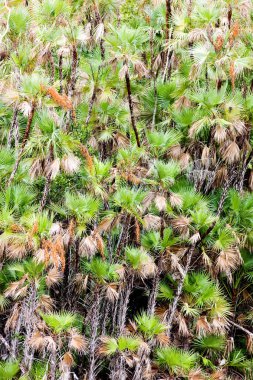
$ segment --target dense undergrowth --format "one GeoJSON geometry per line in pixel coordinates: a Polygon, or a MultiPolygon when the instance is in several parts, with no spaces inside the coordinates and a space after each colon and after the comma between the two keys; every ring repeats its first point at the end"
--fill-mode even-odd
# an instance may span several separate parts
{"type": "Polygon", "coordinates": [[[149,0],[145,1],[93,0],[2,0],[0,7],[0,254],[0,380],[94,380],[187,379],[192,380],[253,379],[253,255],[253,142],[252,138],[253,106],[253,5],[251,0],[149,0]]]}

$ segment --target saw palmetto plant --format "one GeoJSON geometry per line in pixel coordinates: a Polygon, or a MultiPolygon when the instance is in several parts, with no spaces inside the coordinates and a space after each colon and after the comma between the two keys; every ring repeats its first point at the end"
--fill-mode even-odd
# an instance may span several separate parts
{"type": "Polygon", "coordinates": [[[253,379],[253,53],[253,0],[108,0],[1,0],[0,5],[0,342],[0,380],[160,380],[165,379],[214,380],[253,379]]]}

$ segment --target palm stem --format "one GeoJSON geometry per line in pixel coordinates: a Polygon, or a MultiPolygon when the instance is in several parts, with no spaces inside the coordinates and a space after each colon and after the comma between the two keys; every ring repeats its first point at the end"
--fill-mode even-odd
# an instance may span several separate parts
{"type": "Polygon", "coordinates": [[[20,150],[12,172],[10,176],[8,181],[7,186],[8,187],[10,186],[14,178],[17,171],[27,142],[30,134],[31,128],[32,123],[35,111],[35,102],[33,102],[32,105],[32,107],[29,115],[28,118],[26,129],[24,134],[20,150]]]}
{"type": "Polygon", "coordinates": [[[132,127],[134,131],[137,144],[138,147],[140,147],[140,141],[136,125],[134,114],[132,96],[131,89],[131,85],[128,67],[125,74],[126,87],[127,87],[128,98],[129,108],[130,112],[131,120],[132,127]]]}

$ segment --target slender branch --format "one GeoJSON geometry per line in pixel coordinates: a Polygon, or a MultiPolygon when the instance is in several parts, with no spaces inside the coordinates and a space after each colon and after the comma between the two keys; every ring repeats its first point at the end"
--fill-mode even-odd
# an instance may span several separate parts
{"type": "Polygon", "coordinates": [[[229,323],[239,329],[243,331],[247,334],[252,336],[253,338],[253,332],[252,332],[238,324],[230,320],[229,319],[229,323]]]}

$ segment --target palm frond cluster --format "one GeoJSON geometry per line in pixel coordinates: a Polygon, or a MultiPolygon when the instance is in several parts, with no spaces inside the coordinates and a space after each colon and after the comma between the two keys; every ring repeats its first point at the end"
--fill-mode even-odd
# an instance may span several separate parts
{"type": "Polygon", "coordinates": [[[140,1],[124,0],[3,0],[0,5],[0,270],[0,380],[138,380],[187,379],[192,380],[253,379],[253,373],[253,150],[253,0],[146,0],[140,1]]]}

